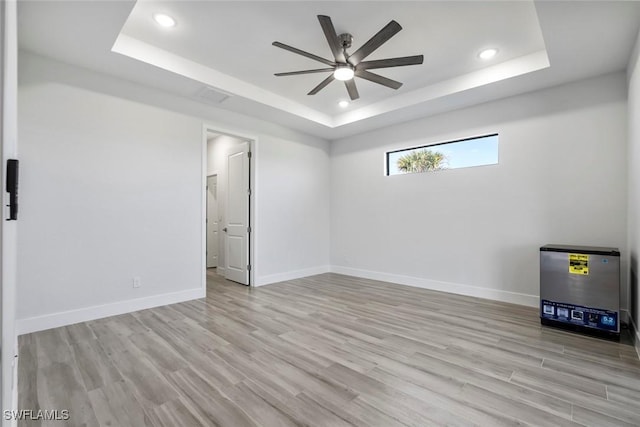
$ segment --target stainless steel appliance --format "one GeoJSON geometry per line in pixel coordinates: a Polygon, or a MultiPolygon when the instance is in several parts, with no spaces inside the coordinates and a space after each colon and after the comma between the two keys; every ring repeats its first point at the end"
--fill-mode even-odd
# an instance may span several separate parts
{"type": "Polygon", "coordinates": [[[542,324],[564,327],[579,331],[595,333],[619,338],[620,326],[620,251],[616,248],[559,245],[551,244],[540,247],[540,316],[542,324]]]}

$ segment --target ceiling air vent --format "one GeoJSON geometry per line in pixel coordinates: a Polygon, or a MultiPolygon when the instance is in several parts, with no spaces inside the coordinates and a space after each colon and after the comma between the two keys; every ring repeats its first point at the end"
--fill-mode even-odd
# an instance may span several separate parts
{"type": "Polygon", "coordinates": [[[209,104],[219,104],[223,102],[232,96],[230,93],[227,93],[220,90],[209,87],[204,87],[199,91],[197,92],[196,97],[201,101],[205,102],[209,104]]]}

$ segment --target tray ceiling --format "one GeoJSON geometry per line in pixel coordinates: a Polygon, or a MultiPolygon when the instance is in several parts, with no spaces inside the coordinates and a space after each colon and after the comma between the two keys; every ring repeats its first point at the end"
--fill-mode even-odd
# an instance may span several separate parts
{"type": "Polygon", "coordinates": [[[146,1],[137,3],[127,20],[114,47],[114,51],[196,80],[226,93],[247,98],[330,127],[339,126],[482,85],[545,68],[549,65],[542,34],[533,2],[246,2],[163,2],[146,1]],[[338,34],[348,32],[354,36],[352,52],[393,19],[403,26],[403,30],[369,56],[368,60],[423,54],[424,64],[375,71],[405,84],[397,91],[357,78],[360,98],[342,109],[338,101],[349,99],[343,83],[336,81],[315,96],[305,95],[330,73],[276,78],[273,73],[324,67],[320,63],[271,46],[272,41],[279,41],[329,59],[332,55],[316,16],[321,14],[331,16],[338,34]],[[171,28],[160,27],[153,19],[155,13],[164,13],[174,18],[178,24],[171,28]],[[498,55],[489,61],[480,60],[478,53],[488,47],[499,48],[498,55]]]}
{"type": "MultiPolygon", "coordinates": [[[[20,50],[102,73],[105,84],[91,85],[90,90],[110,91],[109,75],[139,84],[139,89],[120,94],[145,102],[158,102],[165,92],[181,97],[179,102],[163,101],[162,106],[206,117],[215,117],[220,109],[247,115],[331,140],[459,108],[625,69],[637,38],[640,19],[639,1],[390,1],[164,1],[43,1],[31,0],[17,3],[20,50]],[[330,59],[331,53],[316,17],[320,13],[331,17],[338,33],[349,32],[354,36],[352,52],[393,19],[404,28],[367,59],[424,54],[424,65],[376,70],[382,75],[405,83],[398,91],[356,79],[361,98],[343,109],[337,102],[349,99],[343,84],[335,81],[315,96],[305,95],[326,76],[321,74],[276,78],[273,73],[314,68],[324,65],[270,45],[275,40],[330,59]],[[174,16],[178,24],[172,28],[159,28],[151,16],[159,11],[174,16]],[[478,53],[486,47],[499,48],[499,53],[490,61],[479,60],[478,53]]],[[[87,81],[51,75],[72,84],[89,85],[87,81]]]]}

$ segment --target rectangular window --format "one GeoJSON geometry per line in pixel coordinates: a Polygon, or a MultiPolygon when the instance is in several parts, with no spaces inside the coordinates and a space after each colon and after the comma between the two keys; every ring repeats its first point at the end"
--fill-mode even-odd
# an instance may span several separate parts
{"type": "Polygon", "coordinates": [[[422,146],[418,147],[392,151],[386,153],[386,176],[392,175],[452,169],[498,164],[498,133],[476,137],[422,146]]]}

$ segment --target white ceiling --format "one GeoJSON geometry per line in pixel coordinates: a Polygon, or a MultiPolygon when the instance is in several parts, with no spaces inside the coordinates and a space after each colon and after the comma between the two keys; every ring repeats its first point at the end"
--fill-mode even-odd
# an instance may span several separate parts
{"type": "Polygon", "coordinates": [[[332,139],[431,114],[625,68],[640,24],[640,2],[534,2],[528,1],[490,2],[278,1],[168,1],[94,1],[90,2],[30,1],[19,3],[19,40],[21,48],[68,63],[100,71],[212,105],[255,116],[325,138],[332,139]],[[405,84],[397,91],[356,78],[361,98],[343,110],[336,103],[348,97],[343,84],[336,81],[313,97],[305,94],[325,78],[325,73],[277,78],[273,73],[326,67],[320,63],[270,45],[276,40],[331,60],[331,53],[316,17],[319,13],[331,16],[338,33],[349,32],[355,37],[352,52],[394,18],[404,29],[366,59],[424,54],[425,64],[375,71],[405,84]],[[178,21],[176,28],[158,28],[151,16],[157,12],[168,13],[178,21]],[[485,47],[498,47],[499,53],[492,61],[481,61],[476,54],[485,47]],[[224,94],[205,89],[214,88],[224,94]]]}

